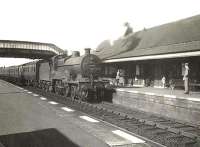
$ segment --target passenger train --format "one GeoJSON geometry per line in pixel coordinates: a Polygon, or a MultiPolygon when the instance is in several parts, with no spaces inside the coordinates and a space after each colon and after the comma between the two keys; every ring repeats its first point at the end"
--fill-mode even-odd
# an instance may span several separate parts
{"type": "Polygon", "coordinates": [[[68,54],[58,55],[48,60],[41,60],[27,63],[19,66],[3,67],[0,68],[0,76],[5,79],[11,82],[31,86],[37,87],[44,90],[48,92],[53,92],[62,95],[69,96],[73,99],[77,98],[83,101],[102,101],[105,97],[105,93],[110,90],[108,82],[100,79],[101,73],[101,60],[95,55],[90,53],[90,48],[86,48],[84,56],[80,56],[80,54],[78,51],[74,51],[71,56],[66,55],[68,54]]]}

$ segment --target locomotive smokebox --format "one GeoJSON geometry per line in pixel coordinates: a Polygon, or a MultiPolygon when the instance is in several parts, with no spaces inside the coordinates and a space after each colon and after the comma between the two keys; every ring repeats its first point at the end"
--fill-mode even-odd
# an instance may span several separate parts
{"type": "Polygon", "coordinates": [[[90,50],[92,49],[89,48],[85,48],[85,55],[89,55],[90,54],[90,50]]]}
{"type": "Polygon", "coordinates": [[[80,56],[80,52],[78,51],[73,51],[72,53],[72,57],[79,57],[80,56]]]}

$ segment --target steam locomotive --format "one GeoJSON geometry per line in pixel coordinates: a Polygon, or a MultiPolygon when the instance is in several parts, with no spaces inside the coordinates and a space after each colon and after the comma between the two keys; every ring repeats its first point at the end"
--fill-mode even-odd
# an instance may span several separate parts
{"type": "Polygon", "coordinates": [[[95,55],[90,53],[90,48],[86,48],[84,56],[80,56],[80,54],[78,51],[74,51],[71,56],[66,55],[68,54],[58,55],[48,60],[40,60],[36,62],[32,62],[17,66],[7,67],[0,67],[0,76],[5,79],[11,82],[17,83],[21,83],[24,85],[32,86],[40,88],[46,91],[52,92],[69,97],[69,96],[73,99],[79,99],[83,101],[92,101],[90,100],[101,101],[105,96],[105,92],[108,91],[108,82],[100,79],[101,73],[101,60],[95,55]]]}

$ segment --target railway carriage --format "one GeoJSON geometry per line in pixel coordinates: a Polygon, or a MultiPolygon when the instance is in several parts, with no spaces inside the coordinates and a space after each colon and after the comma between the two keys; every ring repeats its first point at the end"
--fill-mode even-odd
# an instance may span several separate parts
{"type": "Polygon", "coordinates": [[[18,78],[21,78],[19,76],[22,74],[19,74],[19,67],[17,66],[12,66],[10,67],[9,68],[9,76],[11,81],[16,82],[18,78]]]}
{"type": "Polygon", "coordinates": [[[0,70],[0,77],[4,79],[6,77],[6,73],[7,67],[1,67],[0,70]]]}
{"type": "Polygon", "coordinates": [[[29,86],[33,86],[36,81],[36,62],[34,61],[35,62],[31,62],[24,64],[23,64],[21,68],[22,68],[21,73],[21,78],[24,84],[29,86]]]}
{"type": "Polygon", "coordinates": [[[0,74],[1,77],[11,82],[15,83],[19,83],[21,82],[21,78],[22,72],[21,74],[22,67],[20,66],[11,66],[9,67],[1,67],[0,74]]]}
{"type": "Polygon", "coordinates": [[[8,75],[8,68],[10,67],[1,67],[0,74],[1,78],[3,79],[7,79],[8,75]]]}

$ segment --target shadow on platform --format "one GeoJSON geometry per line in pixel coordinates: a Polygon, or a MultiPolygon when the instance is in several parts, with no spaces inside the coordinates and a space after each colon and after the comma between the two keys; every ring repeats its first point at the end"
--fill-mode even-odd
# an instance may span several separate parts
{"type": "Polygon", "coordinates": [[[79,147],[79,146],[72,142],[72,141],[57,130],[53,128],[49,128],[51,129],[47,129],[30,132],[25,132],[21,133],[4,135],[0,136],[0,147],[1,147],[1,142],[3,145],[3,147],[79,147]]]}

